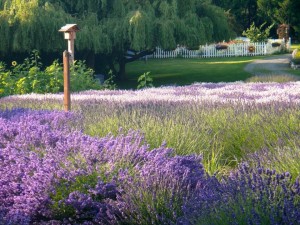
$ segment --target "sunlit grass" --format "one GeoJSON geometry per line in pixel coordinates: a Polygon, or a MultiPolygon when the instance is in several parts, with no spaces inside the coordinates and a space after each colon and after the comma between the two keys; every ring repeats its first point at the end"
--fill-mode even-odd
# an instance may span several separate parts
{"type": "Polygon", "coordinates": [[[272,75],[268,75],[254,76],[247,79],[246,82],[274,82],[281,83],[293,81],[297,81],[300,80],[300,77],[288,75],[278,75],[274,74],[272,75]]]}
{"type": "Polygon", "coordinates": [[[291,50],[298,49],[300,49],[300,44],[292,44],[291,46],[291,50]]]}
{"type": "Polygon", "coordinates": [[[256,59],[262,58],[262,56],[255,57],[215,58],[177,59],[149,59],[147,62],[143,61],[136,61],[126,65],[126,70],[128,81],[118,83],[119,88],[126,88],[135,89],[137,86],[137,80],[140,75],[146,72],[149,72],[154,81],[154,86],[158,87],[165,85],[188,85],[197,82],[229,82],[245,80],[251,76],[248,72],[244,71],[245,65],[256,59]]]}
{"type": "Polygon", "coordinates": [[[249,59],[251,60],[247,60],[233,61],[227,61],[221,62],[223,61],[219,62],[209,62],[199,63],[202,64],[233,64],[246,63],[250,63],[254,61],[254,59],[249,59]]]}

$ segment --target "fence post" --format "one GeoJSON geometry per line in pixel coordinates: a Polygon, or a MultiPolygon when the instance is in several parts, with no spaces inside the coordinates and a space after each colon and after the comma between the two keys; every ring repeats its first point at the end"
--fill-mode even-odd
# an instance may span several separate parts
{"type": "Polygon", "coordinates": [[[289,37],[287,44],[287,49],[289,53],[291,49],[291,37],[289,37]]]}
{"type": "Polygon", "coordinates": [[[71,107],[70,92],[70,61],[69,63],[70,54],[69,52],[65,50],[63,53],[63,65],[64,69],[63,73],[64,77],[64,111],[66,112],[70,111],[71,107]]]}

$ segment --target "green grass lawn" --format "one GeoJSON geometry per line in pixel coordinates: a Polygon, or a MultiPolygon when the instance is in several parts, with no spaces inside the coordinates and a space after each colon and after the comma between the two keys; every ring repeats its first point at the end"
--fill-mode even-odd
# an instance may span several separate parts
{"type": "MultiPolygon", "coordinates": [[[[300,70],[299,69],[297,70],[292,70],[291,68],[290,72],[294,74],[295,75],[296,75],[300,76],[300,70]]],[[[300,44],[292,44],[291,47],[292,50],[296,49],[300,49],[300,44]]]]}
{"type": "Polygon", "coordinates": [[[291,47],[292,50],[296,49],[300,49],[300,44],[292,44],[291,47]]]}
{"type": "Polygon", "coordinates": [[[258,56],[256,57],[241,57],[219,58],[176,59],[151,59],[146,62],[141,60],[130,63],[126,65],[126,72],[128,80],[126,83],[118,83],[118,87],[122,89],[137,88],[137,78],[145,72],[150,72],[150,75],[153,79],[154,86],[158,87],[164,85],[187,85],[196,82],[230,82],[242,80],[247,80],[251,75],[243,70],[244,66],[256,59],[264,57],[265,56],[258,56]]]}
{"type": "Polygon", "coordinates": [[[297,70],[291,69],[290,68],[289,72],[297,76],[300,76],[300,69],[295,69],[297,70]]]}

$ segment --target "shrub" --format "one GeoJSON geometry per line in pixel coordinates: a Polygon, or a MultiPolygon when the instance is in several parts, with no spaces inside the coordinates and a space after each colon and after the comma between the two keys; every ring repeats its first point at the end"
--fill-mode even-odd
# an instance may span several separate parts
{"type": "Polygon", "coordinates": [[[300,59],[300,49],[295,49],[292,54],[292,58],[295,59],[300,59]]]}
{"type": "Polygon", "coordinates": [[[300,64],[300,49],[295,49],[292,54],[292,60],[291,61],[295,64],[300,64]]]}
{"type": "MultiPolygon", "coordinates": [[[[19,64],[13,60],[11,69],[7,69],[4,63],[0,63],[0,84],[1,82],[0,97],[17,94],[38,93],[55,93],[63,91],[63,66],[56,60],[49,66],[42,70],[43,64],[40,62],[39,51],[33,50],[29,57],[25,59],[23,63],[19,64]]],[[[94,80],[93,75],[94,71],[86,66],[83,61],[77,61],[70,67],[70,85],[72,91],[79,91],[89,89],[99,89],[102,87],[94,80]]]]}
{"type": "Polygon", "coordinates": [[[245,31],[243,31],[243,35],[250,39],[251,42],[263,42],[267,40],[269,36],[271,28],[272,28],[274,24],[273,24],[269,26],[265,29],[263,29],[263,28],[266,23],[266,22],[261,25],[260,27],[256,27],[254,22],[253,22],[250,27],[245,31]]]}
{"type": "Polygon", "coordinates": [[[153,80],[150,75],[150,72],[147,72],[143,74],[138,78],[138,84],[137,89],[147,88],[149,87],[153,87],[153,80]]]}
{"type": "Polygon", "coordinates": [[[115,90],[117,89],[117,85],[114,80],[115,79],[115,75],[113,73],[111,69],[108,74],[109,77],[103,82],[103,88],[106,89],[111,90],[115,90]]]}
{"type": "Polygon", "coordinates": [[[236,172],[232,172],[231,175],[220,182],[215,182],[210,186],[211,192],[203,196],[201,189],[192,201],[185,207],[186,217],[191,219],[192,224],[214,224],[218,225],[241,224],[299,224],[299,181],[291,182],[291,176],[289,172],[281,173],[259,166],[256,168],[249,167],[247,163],[242,163],[236,172]],[[195,219],[192,219],[194,215],[195,219]]]}
{"type": "Polygon", "coordinates": [[[79,91],[93,89],[97,89],[95,90],[101,89],[101,85],[93,78],[94,71],[90,68],[89,68],[85,65],[85,61],[75,61],[73,65],[70,66],[70,85],[71,91],[75,92],[79,91]]]}

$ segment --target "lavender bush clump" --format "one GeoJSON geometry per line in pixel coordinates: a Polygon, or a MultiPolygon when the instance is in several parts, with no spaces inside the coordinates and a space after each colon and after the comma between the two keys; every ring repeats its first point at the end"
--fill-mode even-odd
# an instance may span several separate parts
{"type": "Polygon", "coordinates": [[[73,94],[73,113],[44,110],[57,108],[62,99],[62,95],[30,95],[1,98],[0,127],[0,224],[159,224],[271,224],[300,224],[298,207],[300,203],[299,162],[299,82],[246,84],[238,83],[196,84],[185,87],[168,87],[135,91],[89,91],[73,94]],[[27,107],[43,110],[15,109],[17,107],[27,107]]]}
{"type": "MultiPolygon", "coordinates": [[[[178,156],[173,156],[172,150],[164,147],[150,151],[139,133],[133,131],[115,138],[110,136],[100,139],[89,137],[67,126],[68,119],[76,119],[75,115],[55,112],[22,110],[15,110],[10,113],[6,111],[1,114],[1,187],[0,198],[1,203],[2,223],[9,224],[54,223],[71,223],[77,224],[89,222],[93,224],[113,224],[128,218],[128,211],[124,215],[122,205],[130,205],[126,196],[130,196],[128,182],[118,171],[129,171],[129,176],[143,187],[148,187],[147,191],[151,193],[154,189],[160,192],[163,187],[166,191],[171,190],[172,198],[177,198],[178,192],[194,187],[204,173],[199,157],[192,156],[188,157],[178,156]],[[165,177],[169,177],[169,181],[161,184],[165,177]],[[172,190],[173,186],[178,188],[172,190]],[[162,165],[167,165],[166,169],[162,165]]],[[[166,201],[169,195],[162,200],[166,201]]]]}
{"type": "MultiPolygon", "coordinates": [[[[4,220],[5,222],[14,224],[18,223],[22,224],[30,221],[30,214],[33,213],[39,212],[43,215],[49,213],[40,209],[41,205],[46,204],[49,199],[43,193],[45,188],[50,185],[53,178],[52,172],[56,169],[57,165],[51,159],[41,158],[38,152],[38,148],[40,148],[44,145],[42,136],[47,130],[48,126],[39,126],[43,120],[41,116],[41,121],[31,120],[26,120],[26,113],[20,112],[16,110],[9,115],[8,112],[1,113],[2,118],[0,118],[1,128],[0,132],[1,160],[1,201],[1,211],[5,213],[4,220]],[[35,146],[37,147],[36,152],[31,151],[35,146]]],[[[34,117],[38,115],[30,115],[34,117]]],[[[29,118],[31,116],[27,114],[29,118]]]]}
{"type": "Polygon", "coordinates": [[[297,224],[299,220],[299,179],[292,183],[288,172],[283,174],[261,168],[255,170],[243,164],[229,176],[219,180],[207,174],[202,164],[202,157],[197,155],[181,156],[176,156],[172,150],[163,145],[156,149],[150,150],[142,135],[134,131],[116,137],[110,136],[102,138],[95,138],[87,136],[72,127],[66,126],[68,119],[76,119],[76,115],[56,112],[20,110],[1,112],[1,149],[0,162],[1,166],[0,175],[1,179],[0,202],[1,223],[8,224],[208,224],[241,224],[249,222],[251,224],[297,224]]]}
{"type": "Polygon", "coordinates": [[[98,177],[94,187],[89,187],[89,184],[84,184],[74,187],[74,192],[68,194],[69,191],[66,188],[67,193],[58,192],[65,186],[72,186],[82,176],[89,176],[96,161],[85,159],[80,156],[90,150],[100,147],[106,140],[93,143],[94,140],[87,137],[78,131],[74,131],[66,125],[69,119],[76,119],[70,114],[55,112],[40,112],[19,110],[15,110],[10,112],[1,112],[0,125],[0,166],[0,182],[1,186],[0,195],[0,211],[2,215],[0,223],[9,224],[29,224],[39,221],[48,220],[56,216],[56,209],[61,205],[71,206],[71,213],[67,212],[59,218],[63,221],[67,219],[66,215],[74,219],[82,217],[82,206],[78,208],[76,202],[82,205],[84,201],[88,201],[88,210],[84,210],[88,214],[96,210],[96,215],[91,217],[93,221],[102,210],[102,214],[101,218],[105,219],[104,214],[107,213],[109,207],[101,201],[110,198],[115,198],[117,191],[114,185],[106,184],[101,183],[98,177]],[[78,193],[76,196],[76,188],[81,191],[90,190],[89,194],[85,199],[85,193],[78,193]],[[94,196],[99,199],[96,201],[92,200],[90,196],[94,196]],[[57,197],[67,195],[65,199],[57,197]],[[60,202],[54,202],[59,199],[60,202]]]}
{"type": "Polygon", "coordinates": [[[119,198],[121,211],[130,224],[175,224],[182,215],[182,204],[200,184],[204,186],[207,178],[199,156],[172,156],[170,151],[161,147],[145,154],[147,159],[135,166],[133,176],[127,171],[123,171],[119,177],[122,188],[122,194],[119,198]],[[164,152],[167,154],[160,154],[164,152]]]}
{"type": "Polygon", "coordinates": [[[289,172],[281,173],[259,166],[256,168],[252,168],[246,163],[242,163],[237,170],[228,177],[224,177],[222,181],[218,182],[211,186],[212,195],[207,195],[203,199],[203,189],[196,193],[195,198],[185,206],[185,215],[189,218],[194,218],[191,224],[221,224],[295,224],[299,224],[300,220],[299,184],[297,179],[297,182],[291,182],[291,176],[289,172]]]}

